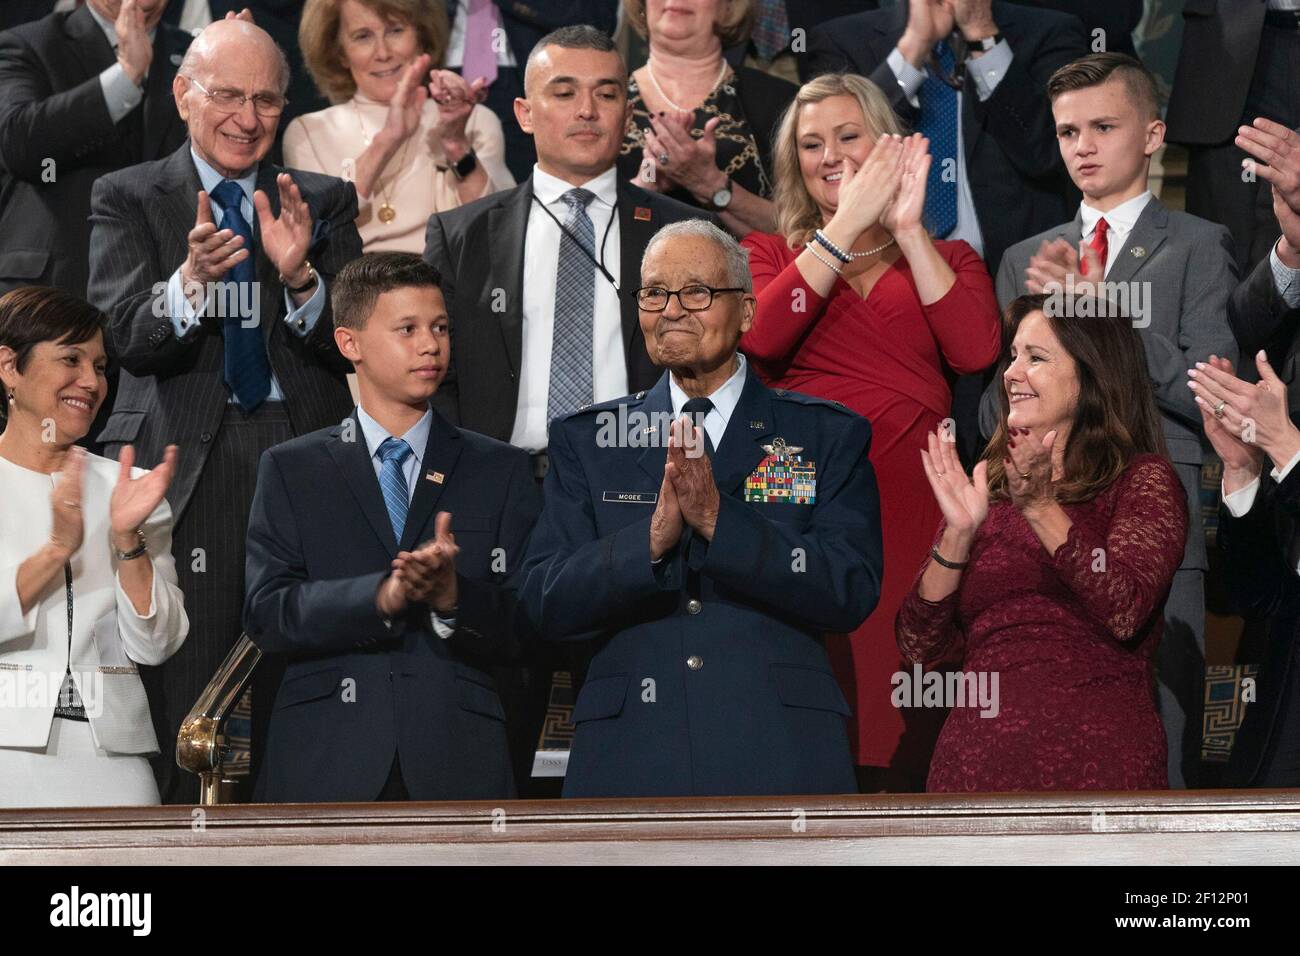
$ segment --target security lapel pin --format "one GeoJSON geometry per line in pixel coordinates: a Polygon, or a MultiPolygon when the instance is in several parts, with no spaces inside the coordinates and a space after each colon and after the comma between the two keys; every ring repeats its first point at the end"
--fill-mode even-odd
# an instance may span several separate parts
{"type": "Polygon", "coordinates": [[[652,217],[651,210],[649,207],[636,206],[634,210],[634,221],[650,222],[652,217]]]}
{"type": "Polygon", "coordinates": [[[1146,254],[1146,249],[1142,246],[1134,246],[1130,251],[1134,258],[1143,258],[1146,254]]]}
{"type": "Polygon", "coordinates": [[[443,484],[445,477],[443,473],[435,471],[433,472],[429,472],[426,476],[426,480],[430,480],[436,484],[443,484]]]}

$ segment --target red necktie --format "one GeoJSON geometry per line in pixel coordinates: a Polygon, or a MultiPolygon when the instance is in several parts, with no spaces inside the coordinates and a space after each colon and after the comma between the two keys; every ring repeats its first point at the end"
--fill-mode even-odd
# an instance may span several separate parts
{"type": "MultiPolygon", "coordinates": [[[[1108,224],[1104,218],[1099,218],[1090,245],[1097,255],[1101,266],[1102,276],[1098,278],[1104,278],[1108,254],[1108,243],[1107,238],[1108,224]]],[[[1085,259],[1080,262],[1081,273],[1087,276],[1087,263],[1085,259]]]]}

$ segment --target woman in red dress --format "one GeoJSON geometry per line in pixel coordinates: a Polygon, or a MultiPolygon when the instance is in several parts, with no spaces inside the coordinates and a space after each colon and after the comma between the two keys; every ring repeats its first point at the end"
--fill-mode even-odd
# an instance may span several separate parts
{"type": "Polygon", "coordinates": [[[1188,516],[1183,488],[1165,453],[1140,336],[1124,316],[1065,318],[1050,296],[1023,296],[1009,306],[1010,350],[1002,365],[1001,424],[971,480],[950,447],[931,434],[920,457],[944,517],[933,549],[897,617],[897,641],[905,655],[918,662],[960,654],[966,682],[994,688],[992,699],[960,703],[950,711],[932,758],[927,787],[930,791],[1113,790],[1167,788],[1167,750],[1155,694],[1153,660],[1161,632],[1163,604],[1184,550],[1188,516]]]}
{"type": "Polygon", "coordinates": [[[828,636],[827,650],[855,714],[851,734],[862,790],[920,790],[942,714],[891,704],[895,674],[908,670],[893,641],[893,620],[940,517],[916,454],[928,432],[942,428],[951,410],[951,385],[956,375],[980,371],[995,362],[1001,337],[994,289],[983,261],[966,242],[933,241],[921,223],[930,160],[927,141],[918,134],[905,139],[883,94],[869,80],[853,75],[827,75],[804,85],[778,127],[775,148],[775,194],[781,235],[751,233],[745,240],[758,301],[755,321],[740,346],[767,384],[838,401],[871,421],[873,433],[870,458],[878,477],[885,558],[882,592],[877,610],[855,633],[828,636]]]}

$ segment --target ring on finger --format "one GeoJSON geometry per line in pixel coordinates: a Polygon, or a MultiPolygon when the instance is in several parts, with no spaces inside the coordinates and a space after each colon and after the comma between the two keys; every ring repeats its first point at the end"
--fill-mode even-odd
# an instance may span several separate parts
{"type": "Polygon", "coordinates": [[[665,165],[669,164],[670,156],[665,152],[661,152],[657,158],[660,165],[665,165]]]}
{"type": "Polygon", "coordinates": [[[1224,416],[1224,409],[1226,405],[1226,400],[1220,399],[1213,409],[1213,413],[1216,419],[1222,419],[1224,416]]]}

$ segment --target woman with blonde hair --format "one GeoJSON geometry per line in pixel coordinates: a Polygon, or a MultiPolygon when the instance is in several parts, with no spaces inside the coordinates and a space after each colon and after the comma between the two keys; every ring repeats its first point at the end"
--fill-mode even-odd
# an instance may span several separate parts
{"type": "Polygon", "coordinates": [[[775,200],[779,234],[753,234],[745,239],[758,300],[757,314],[740,345],[766,383],[838,401],[872,421],[871,459],[879,484],[886,567],[881,598],[875,613],[854,634],[830,637],[827,647],[855,714],[852,737],[863,790],[914,790],[922,787],[941,713],[892,705],[895,675],[909,671],[893,643],[893,618],[910,585],[907,572],[924,556],[940,516],[915,451],[929,431],[942,431],[951,411],[951,387],[956,375],[978,372],[996,361],[1000,338],[999,317],[992,283],[982,260],[966,242],[933,241],[921,221],[930,162],[927,140],[918,134],[905,138],[882,92],[865,77],[832,73],[805,83],[781,120],[775,140],[775,200]]]}
{"type": "Polygon", "coordinates": [[[442,61],[448,36],[445,7],[437,0],[307,0],[298,33],[306,64],[320,91],[337,105],[294,119],[285,130],[283,149],[288,166],[335,176],[355,182],[359,201],[357,224],[366,251],[423,252],[425,226],[430,215],[516,185],[505,165],[501,124],[495,114],[482,105],[483,82],[468,83],[454,72],[429,67],[442,61]]]}
{"type": "Polygon", "coordinates": [[[634,28],[649,41],[647,63],[629,76],[630,117],[619,161],[621,177],[717,215],[729,230],[740,238],[755,230],[770,231],[776,223],[772,200],[772,133],[782,112],[797,91],[794,84],[749,67],[730,67],[722,51],[748,39],[755,14],[750,0],[623,0],[624,13],[634,28]]]}

